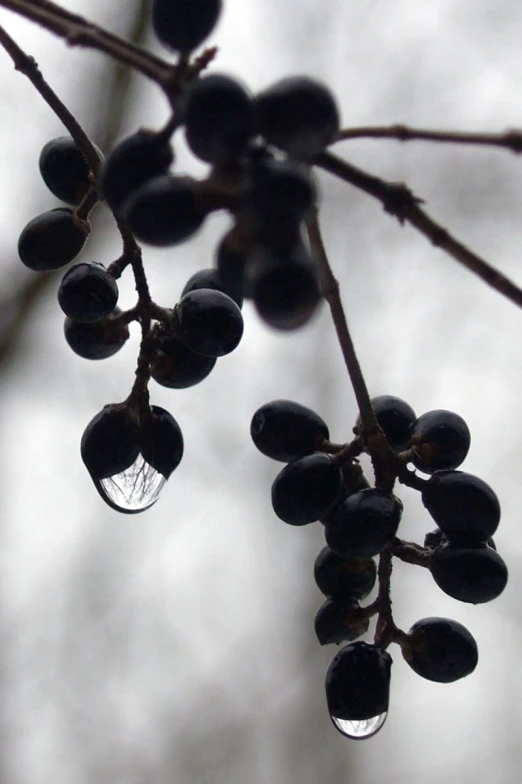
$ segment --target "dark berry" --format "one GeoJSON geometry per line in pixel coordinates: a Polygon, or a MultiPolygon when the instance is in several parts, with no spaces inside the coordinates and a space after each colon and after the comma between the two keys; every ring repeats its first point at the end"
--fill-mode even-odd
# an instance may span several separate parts
{"type": "Polygon", "coordinates": [[[131,229],[139,241],[156,246],[165,246],[179,244],[191,236],[202,226],[207,213],[199,204],[194,186],[196,181],[188,177],[176,177],[169,175],[162,175],[149,180],[134,192],[124,205],[125,215],[131,229]]]}
{"type": "Polygon", "coordinates": [[[97,321],[109,315],[116,306],[118,298],[118,289],[116,281],[101,264],[94,262],[81,262],[68,269],[62,279],[58,291],[58,301],[65,314],[74,321],[87,323],[97,321]]]}
{"type": "Polygon", "coordinates": [[[253,416],[250,427],[251,437],[256,447],[265,455],[273,459],[285,462],[289,462],[314,452],[324,439],[329,440],[329,430],[323,419],[311,409],[289,400],[274,400],[260,407],[253,416]]]}
{"type": "Polygon", "coordinates": [[[18,240],[18,251],[21,261],[29,268],[36,271],[48,271],[60,268],[75,259],[83,248],[90,230],[87,222],[76,219],[72,210],[68,208],[57,208],[41,214],[32,219],[23,229],[18,240]]]}
{"type": "Polygon", "coordinates": [[[71,205],[77,205],[82,201],[90,186],[90,167],[74,141],[69,135],[52,139],[43,146],[39,159],[39,168],[42,178],[49,189],[58,199],[71,205]]]}
{"type": "Polygon", "coordinates": [[[321,300],[321,294],[318,270],[313,259],[303,246],[299,245],[289,250],[276,250],[261,246],[255,249],[249,256],[247,268],[247,289],[254,302],[257,312],[264,322],[275,329],[287,331],[297,329],[305,325],[315,313],[321,300]]]}
{"type": "Polygon", "coordinates": [[[374,587],[376,580],[376,565],[373,559],[361,560],[353,560],[343,559],[333,553],[329,547],[325,546],[318,555],[314,564],[314,578],[319,589],[325,596],[340,600],[361,600],[367,597],[374,587]]]}
{"type": "Polygon", "coordinates": [[[411,668],[419,675],[429,680],[444,683],[450,683],[465,677],[473,672],[478,662],[478,650],[476,642],[472,635],[462,624],[450,619],[435,617],[421,619],[413,625],[408,633],[408,638],[405,644],[401,644],[402,655],[411,668]]]}
{"type": "Polygon", "coordinates": [[[329,510],[335,501],[342,485],[342,473],[340,467],[330,456],[323,453],[313,453],[290,463],[281,470],[274,481],[272,487],[272,504],[275,512],[280,519],[292,525],[302,525],[315,521],[329,510]]]}
{"type": "Polygon", "coordinates": [[[487,483],[475,476],[464,472],[451,470],[434,473],[422,489],[422,499],[423,503],[441,530],[453,541],[462,540],[468,542],[475,540],[485,541],[494,534],[499,524],[501,511],[497,496],[487,483]]]}
{"type": "Polygon", "coordinates": [[[331,716],[339,719],[357,721],[370,719],[387,712],[389,701],[389,693],[392,659],[387,652],[363,641],[355,641],[342,648],[333,659],[326,674],[326,695],[328,707],[331,716]]]}
{"type": "Polygon", "coordinates": [[[437,585],[447,594],[457,600],[474,604],[489,602],[498,597],[507,585],[508,571],[505,563],[497,552],[485,544],[479,544],[466,546],[450,543],[435,550],[431,557],[430,564],[430,571],[437,585]]]}
{"type": "MultiPolygon", "coordinates": [[[[372,398],[371,402],[378,422],[386,437],[391,447],[394,451],[399,452],[407,448],[410,437],[410,431],[416,419],[416,414],[409,404],[403,400],[397,397],[389,395],[383,395],[372,398]]],[[[355,431],[359,436],[361,428],[361,420],[359,416],[355,426],[355,431]]]]}
{"type": "Polygon", "coordinates": [[[221,292],[227,295],[236,302],[240,309],[243,304],[242,286],[226,283],[222,278],[218,270],[214,268],[202,269],[193,274],[184,286],[181,296],[183,296],[189,292],[200,289],[213,289],[221,292]]]}
{"type": "Polygon", "coordinates": [[[228,296],[219,291],[208,289],[198,289],[189,292],[182,297],[174,309],[174,321],[177,332],[180,338],[191,350],[209,357],[220,357],[233,351],[240,342],[243,332],[244,326],[241,312],[236,303],[228,296]]]}
{"type": "Polygon", "coordinates": [[[419,417],[413,425],[411,432],[412,461],[417,468],[426,473],[432,473],[439,470],[455,469],[463,462],[469,450],[471,437],[469,429],[465,421],[456,413],[444,410],[435,410],[426,413],[419,417]]]}
{"type": "Polygon", "coordinates": [[[134,463],[140,452],[140,424],[132,411],[122,404],[112,404],[104,407],[88,424],[83,434],[81,442],[81,457],[93,479],[102,479],[110,477],[124,471],[134,463]]]}
{"type": "Polygon", "coordinates": [[[216,253],[216,267],[220,278],[226,286],[233,290],[241,293],[242,297],[247,295],[244,289],[245,268],[249,249],[242,241],[239,232],[233,228],[223,238],[219,244],[216,253]]]}
{"type": "Polygon", "coordinates": [[[229,161],[241,155],[255,130],[255,108],[251,97],[245,88],[236,80],[220,74],[212,74],[198,79],[190,84],[185,95],[181,98],[181,113],[188,145],[194,154],[203,161],[215,164],[229,161]]]}
{"type": "Polygon", "coordinates": [[[222,7],[222,0],[154,0],[152,8],[152,22],[154,31],[159,40],[167,47],[178,52],[188,53],[199,46],[210,34],[218,21],[222,7]]]}
{"type": "Polygon", "coordinates": [[[101,194],[114,212],[120,213],[125,201],[139,188],[147,181],[161,175],[166,174],[173,160],[173,152],[169,141],[152,132],[141,129],[117,143],[100,169],[98,175],[98,187],[101,194]]]}
{"type": "Polygon", "coordinates": [[[353,559],[367,559],[376,556],[395,536],[400,522],[402,511],[402,504],[398,498],[391,494],[375,488],[370,488],[354,493],[337,505],[328,518],[325,528],[326,541],[332,551],[342,558],[353,559]]]}
{"type": "Polygon", "coordinates": [[[157,341],[157,347],[151,365],[151,375],[155,381],[165,387],[179,389],[188,388],[201,382],[207,377],[216,364],[216,359],[198,354],[187,347],[172,331],[161,329],[156,333],[157,341]]]}
{"type": "Polygon", "coordinates": [[[314,623],[315,632],[320,644],[324,645],[333,643],[350,642],[357,639],[366,633],[369,627],[369,618],[363,617],[357,617],[357,612],[360,608],[357,601],[342,601],[327,599],[318,610],[315,616],[314,623]]]}
{"type": "Polygon", "coordinates": [[[129,336],[129,327],[114,320],[122,312],[117,306],[111,315],[94,323],[81,323],[66,317],[64,321],[64,335],[69,346],[76,354],[86,359],[95,360],[105,359],[113,355],[122,348],[129,336]]]}
{"type": "Polygon", "coordinates": [[[141,452],[146,462],[167,479],[175,468],[179,465],[183,455],[184,444],[181,429],[172,415],[164,409],[158,406],[152,406],[150,416],[146,417],[142,424],[141,437],[141,452]]]}
{"type": "Polygon", "coordinates": [[[285,78],[265,90],[257,96],[258,119],[260,132],[268,142],[279,147],[297,158],[309,159],[321,154],[333,140],[339,128],[339,111],[334,97],[326,86],[306,76],[285,78]]]}

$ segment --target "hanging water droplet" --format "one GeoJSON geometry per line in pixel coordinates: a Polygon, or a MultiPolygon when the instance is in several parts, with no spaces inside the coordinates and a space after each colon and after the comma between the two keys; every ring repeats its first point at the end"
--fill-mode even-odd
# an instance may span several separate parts
{"type": "Polygon", "coordinates": [[[144,511],[152,506],[157,500],[166,481],[165,477],[148,463],[140,454],[133,464],[125,471],[103,479],[94,479],[94,483],[98,491],[106,503],[117,511],[130,514],[144,511]]]}
{"type": "Polygon", "coordinates": [[[351,739],[366,739],[376,734],[383,726],[387,717],[387,711],[378,715],[368,719],[358,720],[353,720],[341,719],[334,716],[330,716],[332,722],[338,731],[345,736],[351,739]]]}

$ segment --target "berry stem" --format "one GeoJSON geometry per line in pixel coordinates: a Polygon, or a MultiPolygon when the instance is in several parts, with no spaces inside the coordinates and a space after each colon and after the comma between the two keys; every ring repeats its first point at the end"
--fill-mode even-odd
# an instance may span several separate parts
{"type": "Polygon", "coordinates": [[[330,173],[364,191],[381,202],[385,210],[397,218],[402,224],[406,221],[416,228],[429,239],[434,246],[438,247],[475,274],[491,287],[518,306],[522,308],[522,290],[508,278],[470,250],[455,238],[444,228],[438,224],[419,207],[420,200],[402,183],[392,183],[371,175],[330,153],[323,153],[315,159],[315,164],[330,173]]]}
{"type": "Polygon", "coordinates": [[[403,142],[418,140],[447,143],[501,147],[517,154],[522,153],[522,131],[510,130],[503,133],[486,133],[451,131],[439,131],[411,128],[401,124],[386,126],[367,126],[343,129],[338,134],[335,141],[339,141],[363,138],[391,139],[403,142]]]}

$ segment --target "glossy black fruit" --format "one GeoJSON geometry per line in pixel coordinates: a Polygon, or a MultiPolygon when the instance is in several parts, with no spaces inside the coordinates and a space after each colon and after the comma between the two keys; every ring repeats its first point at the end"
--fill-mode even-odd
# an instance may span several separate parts
{"type": "Polygon", "coordinates": [[[116,306],[118,298],[118,289],[116,281],[101,264],[94,262],[81,262],[68,269],[62,279],[58,291],[58,301],[66,316],[76,321],[85,323],[94,322],[106,317],[113,311],[116,306]]]}
{"type": "Polygon", "coordinates": [[[297,329],[305,325],[316,312],[322,297],[320,287],[318,270],[312,257],[302,245],[298,245],[288,250],[276,250],[260,246],[249,255],[246,276],[246,288],[253,301],[259,315],[265,323],[276,329],[286,331],[297,329]]]}
{"type": "Polygon", "coordinates": [[[187,143],[194,154],[203,161],[214,164],[226,162],[238,157],[242,154],[255,131],[255,108],[252,98],[243,85],[234,79],[220,74],[212,74],[198,79],[190,84],[185,95],[181,98],[181,111],[187,143]]]}
{"type": "Polygon", "coordinates": [[[182,432],[177,422],[169,412],[158,406],[152,406],[150,415],[143,420],[141,431],[141,453],[146,462],[167,479],[179,464],[183,455],[184,445],[182,432]]]}
{"type": "Polygon", "coordinates": [[[189,292],[183,296],[174,308],[174,323],[178,336],[191,350],[209,357],[220,357],[233,351],[240,342],[243,332],[244,326],[241,312],[236,303],[228,296],[219,291],[210,289],[198,289],[189,292]]]}
{"type": "Polygon", "coordinates": [[[140,452],[140,442],[141,432],[139,422],[131,410],[122,404],[111,404],[106,406],[89,422],[83,434],[81,442],[81,457],[93,479],[101,479],[110,477],[124,471],[134,463],[140,452]]]}
{"type": "Polygon", "coordinates": [[[387,652],[363,641],[357,641],[349,644],[340,650],[331,662],[326,675],[326,697],[330,715],[339,719],[356,721],[373,718],[388,711],[390,679],[392,660],[387,652]]]}
{"type": "Polygon", "coordinates": [[[256,447],[265,455],[273,459],[285,462],[290,462],[315,451],[324,439],[329,440],[329,432],[328,427],[322,418],[312,410],[298,403],[287,400],[274,400],[260,407],[253,416],[250,428],[251,437],[256,447]]]}
{"type": "MultiPolygon", "coordinates": [[[[409,404],[403,400],[397,397],[389,395],[382,395],[372,398],[371,401],[378,423],[386,436],[391,447],[394,451],[399,452],[403,450],[407,447],[410,437],[411,429],[416,419],[416,414],[409,404]]],[[[360,417],[358,417],[354,430],[359,434],[361,425],[360,417]]]]}
{"type": "Polygon", "coordinates": [[[21,261],[29,268],[36,271],[48,271],[60,268],[76,258],[84,246],[90,231],[88,223],[76,219],[71,208],[57,208],[43,213],[34,218],[25,226],[20,235],[18,243],[18,251],[21,261]]]}
{"type": "Polygon", "coordinates": [[[340,467],[330,456],[323,453],[313,453],[290,463],[281,470],[275,479],[272,486],[272,504],[275,512],[280,519],[292,525],[303,525],[318,520],[335,502],[342,485],[342,473],[340,467]]]}
{"type": "Polygon", "coordinates": [[[42,178],[49,189],[58,199],[71,205],[78,205],[86,194],[90,186],[90,168],[71,136],[63,136],[51,140],[43,146],[39,159],[39,168],[42,178]]]}
{"type": "Polygon", "coordinates": [[[216,359],[198,354],[190,349],[171,331],[162,329],[156,332],[157,346],[151,365],[151,375],[155,381],[165,387],[179,389],[188,388],[201,382],[209,375],[216,363],[216,359]]]}
{"type": "Polygon", "coordinates": [[[369,618],[356,618],[356,612],[359,608],[358,601],[340,601],[332,599],[327,599],[318,610],[315,616],[314,623],[315,632],[320,644],[324,645],[333,643],[350,642],[357,639],[366,633],[369,627],[369,618]]]}
{"type": "Polygon", "coordinates": [[[297,158],[310,159],[320,154],[333,140],[339,128],[339,113],[335,98],[326,86],[315,80],[305,76],[284,78],[260,93],[256,99],[260,132],[269,143],[279,147],[297,158]]]}
{"type": "Polygon", "coordinates": [[[417,468],[426,473],[432,473],[439,470],[454,469],[461,465],[469,450],[471,437],[469,429],[464,419],[454,412],[443,410],[435,410],[426,413],[419,417],[413,425],[411,432],[412,454],[412,461],[417,468]]]}
{"type": "Polygon", "coordinates": [[[125,203],[134,192],[146,182],[160,175],[166,174],[173,160],[173,154],[170,142],[150,131],[141,129],[124,139],[115,146],[100,169],[98,175],[98,188],[101,194],[115,213],[120,214],[125,203]]]}
{"type": "Polygon", "coordinates": [[[182,297],[189,292],[200,289],[213,289],[221,292],[232,298],[240,309],[243,304],[242,284],[238,284],[228,283],[223,280],[218,270],[214,268],[202,269],[193,274],[183,288],[181,295],[182,297]]]}
{"type": "Polygon", "coordinates": [[[198,201],[194,185],[195,181],[188,177],[177,177],[166,174],[149,180],[134,192],[124,205],[124,213],[131,229],[139,241],[155,246],[167,246],[181,243],[194,234],[202,225],[207,214],[198,201]]]}
{"type": "Polygon", "coordinates": [[[117,306],[111,315],[94,323],[81,323],[66,317],[64,321],[64,335],[69,346],[76,354],[86,359],[95,360],[105,359],[113,355],[122,348],[129,336],[129,330],[127,324],[114,323],[114,317],[120,315],[121,311],[117,306]]]}
{"type": "Polygon", "coordinates": [[[429,680],[444,683],[450,683],[467,676],[473,672],[478,662],[478,650],[476,642],[472,635],[462,624],[450,619],[435,617],[430,617],[418,621],[409,629],[407,642],[401,646],[402,654],[405,660],[417,674],[429,680]]]}
{"type": "Polygon", "coordinates": [[[508,580],[508,572],[506,564],[497,552],[485,544],[479,544],[467,546],[450,543],[435,550],[430,561],[430,571],[436,583],[446,594],[460,601],[476,604],[488,602],[496,598],[503,592],[508,580]]]}
{"type": "Polygon", "coordinates": [[[400,521],[403,507],[401,501],[393,495],[374,488],[359,491],[349,496],[337,506],[328,517],[325,529],[325,539],[331,550],[341,558],[352,559],[366,559],[374,557],[395,537],[400,521]]]}
{"type": "Polygon", "coordinates": [[[361,600],[367,597],[374,587],[376,580],[376,565],[373,559],[361,560],[353,560],[343,559],[333,553],[329,547],[325,546],[318,555],[314,564],[314,578],[319,589],[325,596],[339,600],[361,600]]]}
{"type": "Polygon", "coordinates": [[[222,0],[154,0],[152,7],[152,22],[154,31],[159,40],[166,46],[175,51],[187,53],[199,46],[208,36],[216,25],[222,9],[222,0]]]}
{"type": "Polygon", "coordinates": [[[459,471],[449,470],[434,473],[422,491],[422,499],[423,503],[441,530],[453,541],[485,541],[494,534],[499,524],[501,512],[497,496],[488,484],[474,475],[459,471]]]}

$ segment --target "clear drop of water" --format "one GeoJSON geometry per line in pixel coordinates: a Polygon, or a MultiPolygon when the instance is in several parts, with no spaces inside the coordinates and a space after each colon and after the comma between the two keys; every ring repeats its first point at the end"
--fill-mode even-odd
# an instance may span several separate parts
{"type": "Polygon", "coordinates": [[[341,719],[334,716],[330,716],[332,722],[338,731],[345,736],[351,739],[356,739],[361,740],[366,739],[376,734],[383,726],[387,717],[387,711],[371,718],[362,720],[353,720],[341,719]]]}
{"type": "Polygon", "coordinates": [[[93,480],[99,493],[109,506],[118,511],[129,514],[144,511],[152,506],[157,500],[166,481],[165,477],[150,465],[140,454],[134,463],[126,470],[111,477],[99,480],[93,480]]]}

